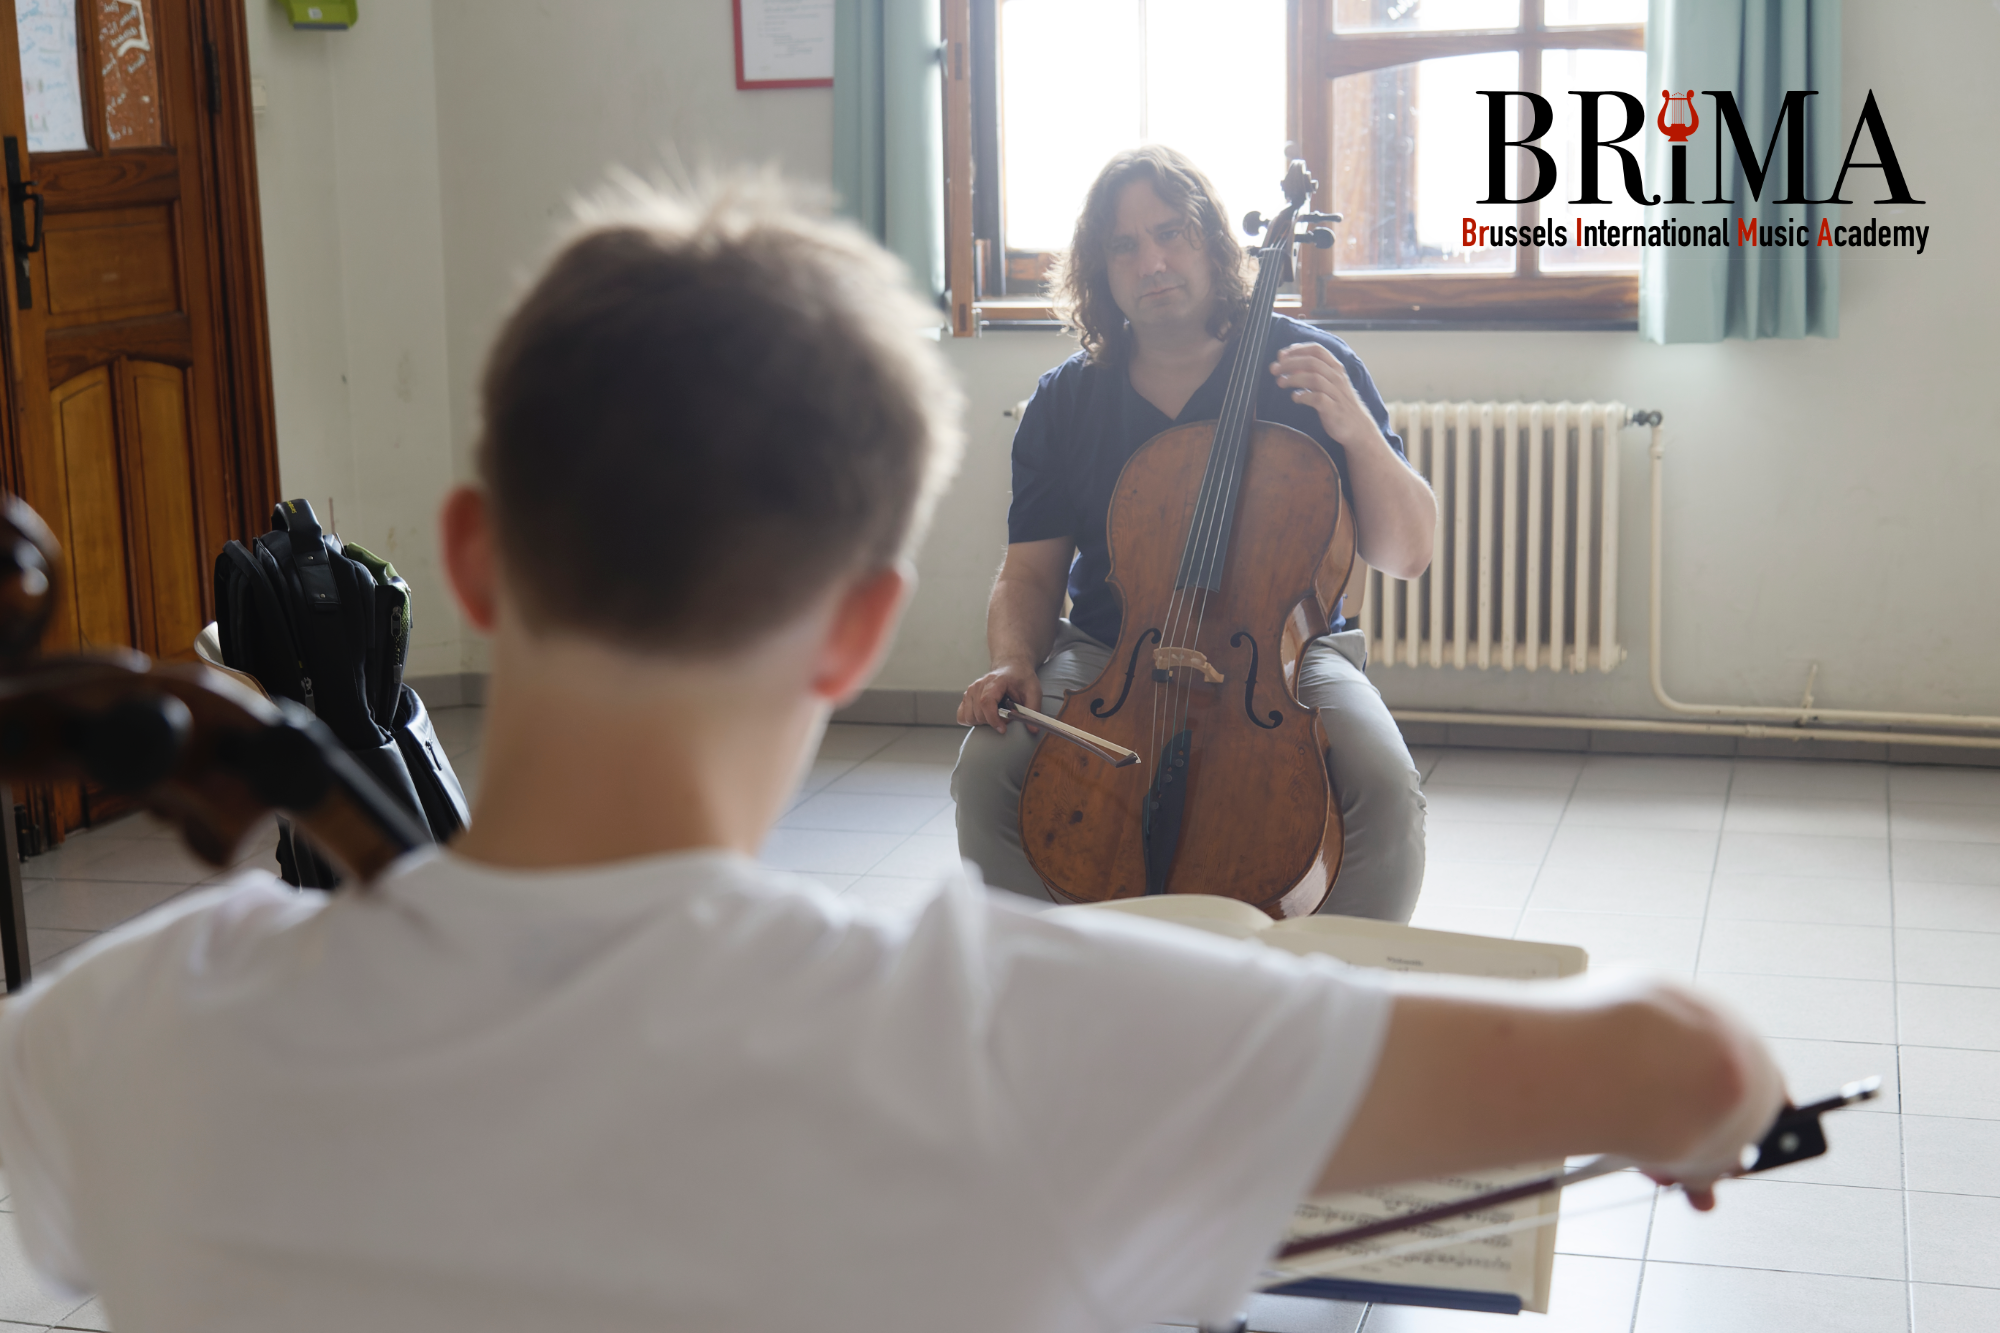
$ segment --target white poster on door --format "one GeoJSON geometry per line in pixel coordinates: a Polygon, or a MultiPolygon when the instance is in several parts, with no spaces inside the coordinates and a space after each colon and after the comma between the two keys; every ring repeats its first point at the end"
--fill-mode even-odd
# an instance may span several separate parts
{"type": "Polygon", "coordinates": [[[79,74],[75,0],[15,0],[28,146],[30,154],[84,150],[89,146],[85,131],[79,74]]]}

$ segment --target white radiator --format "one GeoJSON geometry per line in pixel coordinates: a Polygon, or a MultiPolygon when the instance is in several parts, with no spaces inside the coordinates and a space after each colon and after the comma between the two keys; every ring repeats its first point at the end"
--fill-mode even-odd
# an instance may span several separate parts
{"type": "Polygon", "coordinates": [[[1368,569],[1359,614],[1375,664],[1512,670],[1516,667],[1608,671],[1626,655],[1617,638],[1619,435],[1630,415],[1619,403],[1421,402],[1388,404],[1392,428],[1403,437],[1411,464],[1429,480],[1439,501],[1439,519],[1429,569],[1415,580],[1399,580],[1368,569]]]}

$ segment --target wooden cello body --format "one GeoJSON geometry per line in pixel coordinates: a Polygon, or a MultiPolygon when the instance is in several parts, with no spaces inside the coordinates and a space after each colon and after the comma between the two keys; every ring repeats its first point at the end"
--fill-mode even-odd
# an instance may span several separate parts
{"type": "Polygon", "coordinates": [[[1353,528],[1334,463],[1315,440],[1290,428],[1253,419],[1256,389],[1268,372],[1264,346],[1272,299],[1289,261],[1293,218],[1306,192],[1287,179],[1293,206],[1273,222],[1220,420],[1171,428],[1144,444],[1125,465],[1108,512],[1111,582],[1124,604],[1119,640],[1101,677],[1065,698],[1059,719],[1140,754],[1142,763],[1119,769],[1045,734],[1032,759],[1020,801],[1020,826],[1028,862],[1061,900],[1094,901],[1169,891],[1233,896],[1280,917],[1311,912],[1324,899],[1339,865],[1341,838],[1316,712],[1296,700],[1283,659],[1286,626],[1296,609],[1324,629],[1322,606],[1335,605],[1353,562],[1353,528]]]}
{"type": "Polygon", "coordinates": [[[1294,698],[1281,661],[1281,640],[1292,609],[1311,596],[1323,564],[1344,572],[1352,560],[1352,534],[1334,465],[1317,443],[1288,427],[1259,422],[1252,434],[1238,522],[1233,526],[1222,588],[1211,593],[1188,641],[1222,680],[1182,665],[1158,681],[1154,653],[1174,619],[1175,564],[1138,558],[1148,545],[1187,532],[1213,442],[1214,422],[1175,427],[1146,443],[1122,472],[1108,519],[1113,582],[1126,609],[1118,643],[1104,673],[1091,685],[1066,697],[1059,718],[1143,755],[1140,765],[1114,769],[1082,750],[1044,738],[1034,754],[1019,806],[1024,847],[1039,876],[1066,900],[1092,901],[1157,892],[1200,892],[1240,898],[1276,916],[1308,914],[1323,900],[1339,867],[1340,829],[1323,756],[1325,743],[1315,713],[1294,698]],[[1163,886],[1149,889],[1147,833],[1160,825],[1146,816],[1157,787],[1180,787],[1181,811],[1163,886]]]}

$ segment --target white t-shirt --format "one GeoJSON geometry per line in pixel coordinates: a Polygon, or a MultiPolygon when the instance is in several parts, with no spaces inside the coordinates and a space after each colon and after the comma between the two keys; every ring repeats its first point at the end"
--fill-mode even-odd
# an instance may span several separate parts
{"type": "Polygon", "coordinates": [[[183,899],[101,940],[0,1018],[0,1147],[29,1257],[74,1292],[100,1291],[120,1333],[314,1333],[868,1330],[872,1333],[1121,1333],[1162,1318],[1228,1316],[1367,1088],[1387,1023],[1388,993],[1340,966],[1108,913],[1099,921],[1047,921],[955,878],[914,911],[878,911],[732,854],[708,851],[555,874],[501,872],[435,852],[406,859],[366,893],[294,893],[262,873],[183,899]]]}

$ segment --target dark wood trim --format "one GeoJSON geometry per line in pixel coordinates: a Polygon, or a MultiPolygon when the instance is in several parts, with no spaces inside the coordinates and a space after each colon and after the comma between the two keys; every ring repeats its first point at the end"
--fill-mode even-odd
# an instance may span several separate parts
{"type": "Polygon", "coordinates": [[[946,246],[946,274],[950,322],[954,338],[977,336],[978,320],[975,309],[977,282],[973,205],[971,0],[941,0],[944,52],[943,70],[946,246]]]}
{"type": "MultiPolygon", "coordinates": [[[[1011,323],[1042,324],[1059,320],[1056,309],[1044,296],[1023,296],[990,299],[979,302],[976,308],[977,317],[982,324],[1002,325],[1011,323]]],[[[1305,318],[1304,303],[1296,297],[1280,295],[1274,306],[1278,313],[1305,318]]]]}
{"type": "Polygon", "coordinates": [[[1637,316],[1637,277],[1630,274],[1443,276],[1343,277],[1337,274],[1323,278],[1319,285],[1321,299],[1310,318],[1407,318],[1429,322],[1458,315],[1482,319],[1573,319],[1581,321],[1635,320],[1637,316]]]}
{"type": "Polygon", "coordinates": [[[193,360],[193,328],[187,314],[178,311],[170,314],[143,317],[105,325],[50,330],[45,339],[52,388],[93,367],[126,356],[187,367],[193,360]]]}
{"type": "Polygon", "coordinates": [[[31,977],[30,952],[24,906],[23,872],[19,852],[12,788],[0,784],[0,858],[4,858],[4,884],[0,887],[0,957],[6,991],[11,993],[24,989],[31,977]]]}
{"type": "MultiPolygon", "coordinates": [[[[1299,152],[1320,184],[1311,201],[1312,209],[1324,212],[1340,212],[1339,202],[1334,198],[1333,182],[1336,175],[1332,149],[1333,80],[1325,75],[1311,55],[1321,52],[1323,35],[1331,31],[1331,0],[1295,0],[1288,43],[1299,70],[1294,91],[1295,107],[1289,119],[1297,122],[1293,136],[1299,152]]],[[[1309,308],[1325,277],[1332,272],[1332,251],[1304,245],[1297,251],[1298,285],[1309,308]]]]}
{"type": "Polygon", "coordinates": [[[104,156],[68,156],[36,159],[34,167],[46,193],[54,195],[61,202],[50,210],[51,216],[68,211],[92,210],[110,206],[126,207],[154,203],[174,203],[179,197],[178,161],[173,150],[123,149],[104,156]]]}
{"type": "Polygon", "coordinates": [[[233,531],[209,535],[218,550],[226,538],[248,538],[267,529],[270,510],[281,495],[255,143],[245,11],[237,0],[194,0],[202,37],[213,55],[219,107],[206,118],[207,132],[186,136],[197,141],[214,224],[209,246],[223,383],[218,386],[236,476],[230,489],[235,503],[233,531]]]}

